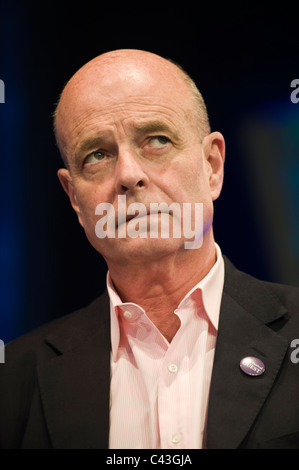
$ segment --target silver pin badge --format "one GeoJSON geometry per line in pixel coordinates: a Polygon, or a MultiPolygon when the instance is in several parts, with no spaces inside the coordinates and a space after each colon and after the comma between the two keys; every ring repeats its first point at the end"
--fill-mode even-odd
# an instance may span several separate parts
{"type": "Polygon", "coordinates": [[[265,366],[263,362],[259,359],[255,357],[244,357],[240,362],[240,367],[243,372],[248,375],[253,376],[258,376],[262,375],[265,371],[265,366]]]}

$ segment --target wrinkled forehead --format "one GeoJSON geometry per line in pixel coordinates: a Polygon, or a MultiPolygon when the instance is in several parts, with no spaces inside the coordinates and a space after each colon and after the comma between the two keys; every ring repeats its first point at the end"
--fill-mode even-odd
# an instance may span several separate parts
{"type": "Polygon", "coordinates": [[[67,126],[72,120],[77,122],[80,117],[94,108],[100,112],[128,101],[144,102],[148,101],[154,104],[160,102],[164,105],[177,103],[181,107],[191,93],[176,66],[162,58],[149,54],[149,55],[127,58],[109,57],[92,61],[77,72],[67,84],[62,94],[56,115],[56,124],[58,128],[67,126]]]}

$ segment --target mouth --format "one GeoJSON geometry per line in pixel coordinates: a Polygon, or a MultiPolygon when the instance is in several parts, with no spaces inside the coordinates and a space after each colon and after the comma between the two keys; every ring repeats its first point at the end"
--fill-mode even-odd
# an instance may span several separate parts
{"type": "Polygon", "coordinates": [[[125,223],[127,225],[130,221],[134,219],[137,224],[137,220],[146,217],[155,217],[160,215],[161,216],[166,214],[169,216],[173,216],[172,211],[167,212],[159,211],[153,211],[147,210],[146,212],[142,212],[136,211],[135,214],[127,214],[125,218],[122,218],[118,216],[116,216],[115,221],[115,228],[118,229],[122,227],[125,223]]]}
{"type": "Polygon", "coordinates": [[[138,211],[135,212],[135,215],[127,215],[126,218],[126,222],[128,222],[133,219],[136,219],[149,216],[149,217],[159,215],[164,215],[173,216],[173,211],[153,211],[147,210],[147,212],[145,213],[141,213],[138,211]]]}
{"type": "Polygon", "coordinates": [[[136,215],[127,215],[126,218],[126,222],[128,222],[133,219],[142,217],[150,214],[148,212],[145,214],[141,214],[137,211],[135,212],[138,212],[134,214],[136,215]]]}
{"type": "Polygon", "coordinates": [[[137,211],[136,210],[135,214],[126,215],[126,216],[125,220],[120,220],[119,226],[118,223],[118,219],[119,221],[118,217],[116,221],[116,226],[119,227],[123,225],[124,223],[127,224],[132,220],[134,219],[135,220],[140,219],[144,217],[150,216],[150,212],[149,211],[145,213],[140,213],[137,211]]]}

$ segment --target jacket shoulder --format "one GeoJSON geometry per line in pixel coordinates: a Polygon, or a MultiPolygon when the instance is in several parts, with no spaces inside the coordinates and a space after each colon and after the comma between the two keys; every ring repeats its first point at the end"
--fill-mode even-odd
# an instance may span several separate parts
{"type": "MultiPolygon", "coordinates": [[[[14,360],[20,360],[36,355],[42,357],[43,346],[49,343],[47,338],[57,338],[57,342],[61,342],[66,349],[75,343],[76,339],[89,334],[97,327],[101,326],[101,323],[110,320],[107,316],[108,299],[106,293],[104,293],[88,305],[73,312],[43,325],[25,334],[9,343],[5,346],[6,358],[5,364],[11,365],[14,360]]],[[[47,348],[47,354],[45,354],[45,359],[59,353],[59,348],[51,353],[51,349],[47,348]]]]}
{"type": "Polygon", "coordinates": [[[299,287],[290,285],[271,282],[259,279],[236,268],[228,258],[224,257],[225,263],[225,275],[224,292],[232,297],[254,315],[266,324],[269,324],[278,319],[284,317],[285,320],[292,320],[287,322],[289,326],[297,324],[299,327],[299,287]]]}
{"type": "Polygon", "coordinates": [[[102,327],[104,323],[109,323],[109,313],[107,296],[105,293],[87,306],[44,325],[12,341],[5,346],[5,362],[0,365],[0,388],[1,392],[0,409],[0,448],[18,447],[25,428],[33,396],[37,387],[37,369],[39,365],[61,354],[63,350],[67,350],[75,347],[77,342],[82,342],[82,336],[88,337],[97,329],[102,327]]]}

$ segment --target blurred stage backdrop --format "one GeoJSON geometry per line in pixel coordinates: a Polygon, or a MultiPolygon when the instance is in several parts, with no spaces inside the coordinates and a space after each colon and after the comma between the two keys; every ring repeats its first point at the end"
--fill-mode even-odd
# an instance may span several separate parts
{"type": "Polygon", "coordinates": [[[0,338],[7,342],[36,327],[84,305],[101,293],[105,285],[106,267],[101,258],[88,243],[56,175],[61,164],[52,129],[52,115],[55,103],[64,84],[78,68],[95,56],[107,51],[122,48],[145,49],[172,59],[182,65],[196,81],[206,100],[213,130],[218,130],[224,134],[227,144],[225,179],[222,195],[215,205],[215,236],[223,251],[238,268],[266,280],[299,285],[299,104],[291,102],[291,82],[299,77],[298,11],[291,9],[273,11],[261,6],[252,8],[252,2],[235,3],[232,12],[226,6],[195,10],[194,2],[162,7],[154,4],[121,4],[104,7],[102,3],[76,2],[68,6],[64,4],[9,1],[0,3],[0,78],[5,85],[5,103],[0,103],[0,199],[1,217],[0,250],[0,338]]]}

